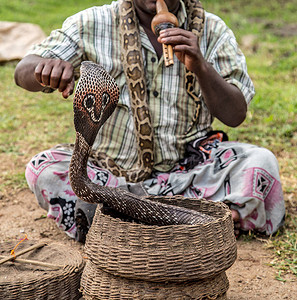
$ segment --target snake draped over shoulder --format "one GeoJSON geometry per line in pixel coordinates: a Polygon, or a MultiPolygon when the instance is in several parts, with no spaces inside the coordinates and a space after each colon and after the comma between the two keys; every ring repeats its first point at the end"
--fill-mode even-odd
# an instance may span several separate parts
{"type": "MultiPolygon", "coordinates": [[[[128,182],[138,182],[147,179],[151,174],[154,164],[154,139],[152,121],[148,104],[148,96],[141,45],[138,21],[134,7],[133,0],[120,0],[120,33],[122,53],[121,58],[122,63],[125,74],[130,97],[131,105],[134,121],[134,128],[136,139],[138,158],[136,163],[130,170],[125,170],[118,166],[113,159],[109,157],[104,153],[97,151],[92,152],[92,160],[99,166],[109,170],[116,176],[121,177],[125,177],[128,182]]],[[[194,0],[184,0],[185,5],[189,20],[187,29],[196,35],[199,43],[204,29],[204,10],[200,1],[194,0]]],[[[200,96],[194,89],[195,75],[190,71],[185,69],[185,85],[187,92],[196,104],[196,110],[191,124],[185,133],[186,134],[191,130],[198,119],[201,103],[200,96]]]]}

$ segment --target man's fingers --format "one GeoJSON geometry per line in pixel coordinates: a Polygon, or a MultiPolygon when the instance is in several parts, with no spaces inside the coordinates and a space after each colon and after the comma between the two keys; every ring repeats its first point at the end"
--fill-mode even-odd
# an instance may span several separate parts
{"type": "Polygon", "coordinates": [[[175,39],[180,38],[183,40],[190,40],[196,37],[192,32],[178,28],[170,28],[160,31],[159,37],[161,40],[164,39],[170,39],[168,38],[175,39]]]}
{"type": "Polygon", "coordinates": [[[162,30],[158,39],[159,43],[170,44],[176,46],[182,46],[175,49],[178,51],[183,51],[188,49],[188,47],[193,49],[195,52],[198,46],[197,43],[197,37],[191,32],[186,31],[178,28],[173,28],[171,29],[162,30]]]}
{"type": "Polygon", "coordinates": [[[161,30],[159,36],[162,37],[174,36],[178,36],[182,35],[189,38],[194,34],[190,31],[175,27],[176,28],[170,28],[161,30]]]}
{"type": "Polygon", "coordinates": [[[51,74],[53,66],[50,64],[45,64],[42,71],[41,78],[41,82],[43,85],[50,86],[51,74]]]}
{"type": "Polygon", "coordinates": [[[37,81],[42,84],[42,77],[41,79],[42,72],[44,65],[43,63],[39,63],[36,67],[35,69],[35,73],[34,74],[37,81]]]}
{"type": "Polygon", "coordinates": [[[74,77],[70,83],[68,83],[68,84],[64,90],[62,92],[62,96],[66,99],[73,93],[75,84],[74,77]]]}
{"type": "Polygon", "coordinates": [[[170,36],[166,37],[160,37],[158,40],[160,43],[174,45],[179,45],[179,44],[183,45],[187,45],[189,46],[193,44],[192,40],[186,37],[182,36],[170,36]]]}
{"type": "Polygon", "coordinates": [[[35,77],[36,79],[41,85],[46,86],[50,86],[50,80],[52,69],[53,68],[52,64],[47,62],[48,60],[45,59],[38,63],[38,64],[35,69],[35,77]]]}
{"type": "Polygon", "coordinates": [[[59,89],[59,91],[63,93],[63,97],[66,98],[73,93],[74,87],[74,73],[73,66],[68,62],[57,59],[44,59],[35,67],[35,78],[41,85],[45,86],[49,86],[54,89],[59,89]]]}
{"type": "Polygon", "coordinates": [[[59,87],[58,85],[58,87],[60,92],[62,92],[66,89],[68,88],[69,89],[68,85],[73,82],[74,84],[73,71],[73,67],[70,65],[66,65],[63,69],[63,71],[60,77],[59,87]]]}
{"type": "Polygon", "coordinates": [[[60,83],[63,72],[63,67],[61,67],[58,65],[54,65],[52,68],[50,75],[50,81],[49,83],[50,87],[56,89],[60,87],[60,83]]]}

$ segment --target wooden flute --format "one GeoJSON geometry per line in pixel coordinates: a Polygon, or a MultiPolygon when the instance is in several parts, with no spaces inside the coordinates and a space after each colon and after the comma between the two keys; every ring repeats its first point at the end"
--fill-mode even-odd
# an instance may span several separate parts
{"type": "MultiPolygon", "coordinates": [[[[160,31],[163,29],[177,27],[178,25],[178,21],[175,15],[169,12],[166,4],[164,0],[157,0],[156,5],[156,11],[157,13],[153,19],[151,23],[151,27],[153,32],[158,36],[159,36],[160,31]]],[[[173,49],[172,45],[162,44],[163,49],[163,53],[165,65],[166,67],[174,64],[173,55],[173,49]]]]}

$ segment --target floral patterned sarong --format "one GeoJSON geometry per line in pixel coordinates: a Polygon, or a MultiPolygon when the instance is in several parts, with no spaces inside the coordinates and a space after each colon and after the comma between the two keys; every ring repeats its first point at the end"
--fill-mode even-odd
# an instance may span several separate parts
{"type": "MultiPolygon", "coordinates": [[[[178,165],[169,173],[154,173],[151,178],[142,183],[150,195],[180,195],[193,198],[203,198],[213,201],[222,201],[239,212],[241,228],[243,230],[256,230],[269,235],[277,231],[283,223],[285,212],[284,200],[279,175],[278,164],[274,155],[267,149],[248,144],[232,142],[218,142],[212,149],[208,158],[188,171],[184,166],[178,165]]],[[[26,177],[30,188],[34,193],[41,207],[47,210],[48,217],[54,219],[58,226],[71,237],[75,238],[76,228],[74,218],[75,205],[77,198],[71,188],[68,176],[71,153],[69,149],[58,148],[45,151],[33,157],[27,166],[26,177]]],[[[114,176],[109,171],[104,170],[89,161],[88,166],[88,175],[91,180],[98,185],[114,187],[123,187],[130,185],[124,178],[114,176]]]]}

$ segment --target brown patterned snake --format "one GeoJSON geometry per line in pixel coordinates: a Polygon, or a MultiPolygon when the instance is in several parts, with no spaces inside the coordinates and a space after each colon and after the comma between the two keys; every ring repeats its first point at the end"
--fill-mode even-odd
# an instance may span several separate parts
{"type": "Polygon", "coordinates": [[[147,224],[167,225],[180,224],[192,224],[203,223],[211,221],[213,217],[194,211],[179,207],[163,204],[149,200],[144,197],[140,197],[120,189],[99,186],[91,182],[87,174],[87,162],[96,136],[100,128],[110,115],[111,115],[117,104],[119,96],[119,90],[115,81],[101,66],[91,62],[83,62],[81,68],[81,76],[76,89],[74,97],[74,122],[76,133],[76,140],[71,161],[69,174],[70,178],[70,182],[74,192],[80,199],[90,203],[103,203],[107,206],[123,214],[147,224]]]}
{"type": "MultiPolygon", "coordinates": [[[[120,0],[120,25],[122,56],[121,58],[131,99],[131,107],[134,119],[136,140],[138,148],[138,159],[135,165],[129,170],[123,170],[109,157],[105,153],[93,151],[92,156],[93,162],[99,166],[109,170],[115,175],[125,177],[128,182],[137,182],[142,181],[149,177],[152,171],[154,164],[154,149],[153,130],[150,113],[148,105],[148,96],[144,71],[139,30],[139,25],[137,22],[137,18],[134,7],[133,0],[120,0]]],[[[204,24],[204,10],[200,2],[196,0],[184,0],[185,5],[189,18],[187,29],[193,32],[197,37],[199,42],[203,32],[204,24]]],[[[194,90],[195,76],[193,73],[186,69],[185,73],[185,84],[187,92],[196,104],[196,110],[193,117],[192,123],[185,134],[191,131],[192,128],[199,116],[201,102],[198,93],[194,90]]]]}

